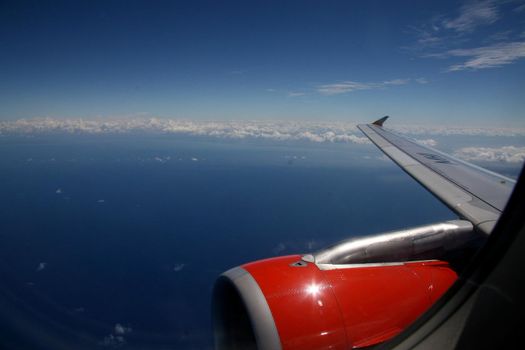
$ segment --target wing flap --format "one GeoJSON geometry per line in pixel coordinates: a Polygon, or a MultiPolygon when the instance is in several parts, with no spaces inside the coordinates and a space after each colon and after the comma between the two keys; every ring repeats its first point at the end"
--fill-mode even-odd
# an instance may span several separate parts
{"type": "Polygon", "coordinates": [[[399,166],[462,218],[471,222],[479,231],[489,234],[504,208],[513,188],[515,182],[513,180],[491,172],[410,140],[387,130],[382,127],[383,122],[357,126],[377,146],[399,166]]]}

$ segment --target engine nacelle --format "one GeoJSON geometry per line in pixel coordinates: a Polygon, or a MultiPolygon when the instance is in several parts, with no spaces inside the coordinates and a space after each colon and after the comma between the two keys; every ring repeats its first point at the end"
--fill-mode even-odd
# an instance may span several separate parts
{"type": "Polygon", "coordinates": [[[217,281],[213,295],[213,317],[216,349],[347,349],[364,347],[379,343],[393,337],[411,323],[435,302],[457,278],[456,273],[443,261],[421,261],[393,263],[377,263],[338,265],[324,265],[306,261],[298,254],[249,263],[225,272],[217,281]]]}

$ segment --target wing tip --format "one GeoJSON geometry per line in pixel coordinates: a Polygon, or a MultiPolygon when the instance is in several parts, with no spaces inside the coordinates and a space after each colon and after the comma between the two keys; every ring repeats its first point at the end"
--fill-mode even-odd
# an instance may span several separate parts
{"type": "Polygon", "coordinates": [[[375,125],[382,127],[384,123],[389,117],[390,116],[385,116],[373,122],[372,124],[375,125]]]}

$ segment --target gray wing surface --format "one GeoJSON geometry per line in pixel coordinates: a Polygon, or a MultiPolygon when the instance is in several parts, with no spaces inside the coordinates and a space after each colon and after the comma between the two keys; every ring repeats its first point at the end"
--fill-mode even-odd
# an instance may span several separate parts
{"type": "Polygon", "coordinates": [[[377,146],[389,157],[405,171],[462,218],[471,222],[478,231],[489,235],[505,206],[516,181],[463,161],[429,147],[424,146],[383,128],[385,117],[371,124],[358,125],[359,129],[377,146]]]}

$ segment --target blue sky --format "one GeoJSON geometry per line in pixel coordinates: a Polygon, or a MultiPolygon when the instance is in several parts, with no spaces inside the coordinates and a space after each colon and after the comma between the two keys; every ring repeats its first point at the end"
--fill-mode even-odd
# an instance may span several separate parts
{"type": "Polygon", "coordinates": [[[203,120],[237,119],[322,120],[366,121],[388,113],[405,123],[422,120],[431,123],[471,123],[475,118],[481,125],[525,125],[523,92],[525,87],[525,1],[398,1],[302,1],[122,1],[52,2],[3,1],[0,7],[0,119],[7,120],[47,116],[55,118],[149,116],[203,120]]]}

